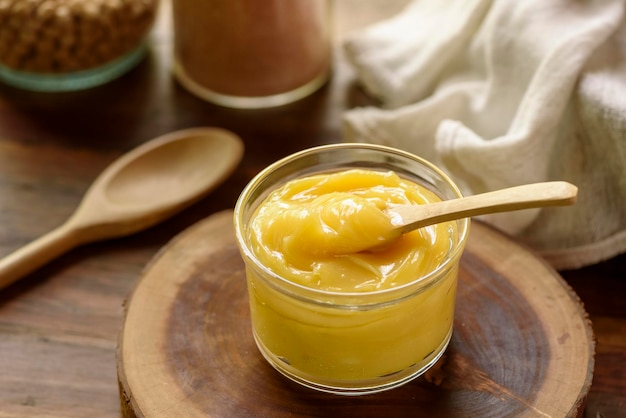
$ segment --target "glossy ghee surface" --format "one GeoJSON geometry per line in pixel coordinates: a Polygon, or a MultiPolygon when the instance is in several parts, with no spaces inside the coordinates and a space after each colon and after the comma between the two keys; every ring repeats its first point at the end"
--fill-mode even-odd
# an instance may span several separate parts
{"type": "Polygon", "coordinates": [[[420,185],[403,179],[393,172],[364,171],[355,169],[331,174],[317,175],[292,181],[272,193],[258,210],[251,224],[251,244],[258,259],[275,273],[291,281],[321,290],[344,292],[365,292],[393,287],[414,281],[418,276],[433,270],[446,258],[451,246],[449,235],[450,223],[437,224],[408,233],[386,244],[384,240],[392,231],[391,219],[382,211],[391,204],[423,204],[442,200],[437,195],[420,185]]]}
{"type": "Polygon", "coordinates": [[[260,272],[247,266],[247,274],[254,334],[261,351],[278,369],[293,377],[324,386],[376,385],[418,372],[435,359],[447,344],[452,326],[456,285],[457,263],[452,263],[451,268],[426,280],[422,285],[396,299],[385,295],[430,274],[447,259],[455,243],[456,223],[443,223],[423,228],[401,236],[388,244],[380,245],[391,229],[391,221],[383,211],[389,204],[423,204],[441,200],[435,193],[392,172],[352,169],[343,171],[295,179],[272,192],[257,209],[248,228],[250,247],[260,263],[276,275],[290,282],[331,294],[351,294],[357,298],[355,303],[347,306],[336,302],[333,298],[312,300],[281,290],[260,272]],[[374,250],[362,250],[377,245],[374,250]]]}

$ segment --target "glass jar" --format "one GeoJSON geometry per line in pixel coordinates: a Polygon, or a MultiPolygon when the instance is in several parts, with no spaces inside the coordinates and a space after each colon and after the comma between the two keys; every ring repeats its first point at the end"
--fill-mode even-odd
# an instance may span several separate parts
{"type": "Polygon", "coordinates": [[[258,108],[282,105],[303,98],[318,89],[328,79],[331,63],[330,0],[176,0],[173,4],[175,42],[173,71],[180,84],[192,93],[205,100],[225,106],[239,108],[258,108]]]}
{"type": "Polygon", "coordinates": [[[157,12],[158,0],[0,0],[0,80],[13,86],[29,90],[50,92],[80,90],[108,82],[130,70],[140,61],[146,51],[145,39],[153,24],[157,12]]]}
{"type": "Polygon", "coordinates": [[[303,385],[326,392],[351,395],[373,393],[399,386],[422,374],[436,362],[448,345],[452,331],[459,260],[466,241],[469,225],[468,218],[455,221],[456,228],[447,229],[451,246],[443,261],[435,269],[417,275],[411,283],[388,289],[359,293],[330,292],[300,285],[278,275],[260,261],[251,246],[249,227],[252,218],[269,193],[295,178],[356,168],[386,171],[392,170],[400,176],[427,188],[443,199],[461,198],[460,190],[441,170],[417,156],[389,147],[365,144],[333,144],[305,150],[278,161],[261,172],[245,187],[236,204],[234,218],[236,238],[245,264],[253,333],[259,350],[271,365],[287,377],[303,385]]]}

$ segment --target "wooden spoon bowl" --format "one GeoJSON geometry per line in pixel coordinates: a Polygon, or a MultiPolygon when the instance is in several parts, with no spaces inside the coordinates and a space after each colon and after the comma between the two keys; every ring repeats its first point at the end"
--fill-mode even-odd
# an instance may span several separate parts
{"type": "Polygon", "coordinates": [[[85,243],[132,234],[156,224],[198,200],[212,190],[229,176],[239,163],[244,148],[241,140],[231,132],[215,128],[192,128],[167,134],[147,142],[122,156],[105,169],[88,190],[74,214],[63,224],[47,234],[19,249],[0,261],[0,289],[6,286],[72,248],[85,243]]]}

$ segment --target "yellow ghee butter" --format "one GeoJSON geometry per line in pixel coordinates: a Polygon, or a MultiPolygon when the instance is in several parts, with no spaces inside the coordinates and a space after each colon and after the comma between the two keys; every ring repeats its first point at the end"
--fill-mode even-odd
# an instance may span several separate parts
{"type": "Polygon", "coordinates": [[[396,373],[410,375],[432,360],[448,342],[452,327],[458,263],[449,263],[449,269],[441,274],[431,274],[450,257],[450,252],[455,245],[456,222],[441,223],[413,231],[383,245],[391,230],[391,219],[382,211],[391,204],[425,204],[441,200],[435,193],[390,171],[351,169],[291,180],[270,194],[252,216],[248,230],[250,246],[256,258],[269,272],[296,286],[286,292],[263,278],[264,273],[247,267],[248,286],[254,335],[263,353],[301,379],[331,386],[335,384],[348,385],[352,382],[376,381],[396,373]],[[311,288],[317,296],[302,296],[311,288]],[[418,279],[424,282],[416,286],[418,279]]]}

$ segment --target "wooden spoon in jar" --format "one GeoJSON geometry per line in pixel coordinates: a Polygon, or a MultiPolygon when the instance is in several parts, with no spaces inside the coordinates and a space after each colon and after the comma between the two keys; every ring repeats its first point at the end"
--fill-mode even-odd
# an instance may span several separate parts
{"type": "Polygon", "coordinates": [[[147,142],[132,150],[115,161],[101,173],[89,189],[75,212],[65,223],[38,239],[17,250],[0,261],[0,289],[8,285],[76,246],[90,242],[128,235],[149,227],[167,218],[198,200],[212,190],[232,173],[241,160],[244,146],[238,136],[228,131],[216,128],[192,128],[167,134],[147,142]]]}
{"type": "Polygon", "coordinates": [[[577,187],[567,182],[561,181],[533,183],[460,198],[422,205],[392,205],[384,211],[391,217],[394,230],[391,236],[398,236],[407,232],[432,224],[469,217],[493,213],[551,206],[563,206],[575,203],[577,196],[577,187]]]}

